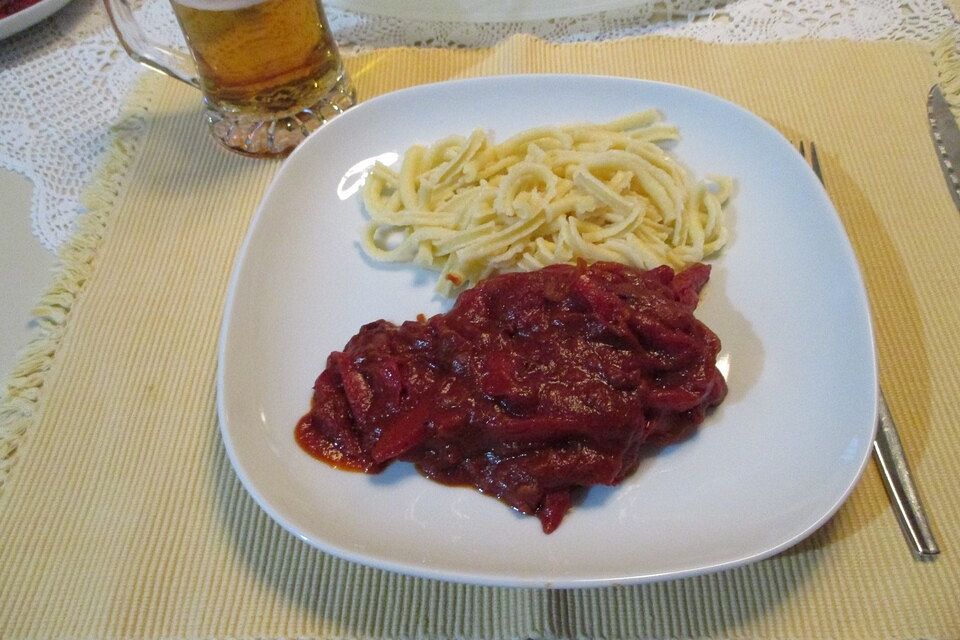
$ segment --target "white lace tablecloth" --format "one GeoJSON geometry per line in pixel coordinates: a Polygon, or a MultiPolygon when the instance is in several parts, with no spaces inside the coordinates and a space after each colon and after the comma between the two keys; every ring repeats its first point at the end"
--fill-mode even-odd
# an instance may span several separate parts
{"type": "MultiPolygon", "coordinates": [[[[45,247],[53,251],[69,237],[74,222],[81,210],[80,197],[107,145],[110,127],[140,73],[150,73],[126,58],[110,27],[100,0],[76,0],[49,20],[0,42],[0,166],[21,173],[32,181],[34,187],[31,211],[33,232],[45,247]]],[[[332,7],[327,10],[331,25],[344,50],[367,49],[397,45],[471,47],[491,45],[514,33],[525,32],[556,41],[599,40],[651,33],[690,37],[713,42],[756,42],[805,38],[894,39],[931,40],[956,23],[951,11],[938,0],[640,0],[630,8],[541,21],[469,22],[424,21],[356,13],[332,7]]],[[[139,13],[160,40],[182,42],[166,0],[146,0],[139,13]]]]}

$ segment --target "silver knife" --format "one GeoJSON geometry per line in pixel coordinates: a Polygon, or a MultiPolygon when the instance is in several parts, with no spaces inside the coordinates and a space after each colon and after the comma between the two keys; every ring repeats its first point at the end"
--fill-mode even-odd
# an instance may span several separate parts
{"type": "Polygon", "coordinates": [[[931,133],[937,154],[947,185],[956,207],[960,211],[960,130],[951,109],[938,85],[934,85],[928,95],[927,107],[931,133]]]}

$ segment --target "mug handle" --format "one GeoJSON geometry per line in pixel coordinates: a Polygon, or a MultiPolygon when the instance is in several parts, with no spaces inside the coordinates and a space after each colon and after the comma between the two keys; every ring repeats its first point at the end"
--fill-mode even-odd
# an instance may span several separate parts
{"type": "Polygon", "coordinates": [[[200,84],[195,63],[189,56],[183,53],[163,46],[153,40],[146,35],[134,18],[130,0],[104,0],[105,8],[114,29],[123,48],[129,56],[139,63],[198,88],[200,84]]]}

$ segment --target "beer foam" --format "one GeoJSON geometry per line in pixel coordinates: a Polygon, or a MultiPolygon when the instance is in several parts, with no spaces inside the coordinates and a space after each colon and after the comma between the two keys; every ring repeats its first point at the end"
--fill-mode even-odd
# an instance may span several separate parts
{"type": "Polygon", "coordinates": [[[264,2],[268,0],[174,0],[174,3],[197,10],[212,11],[229,11],[247,8],[264,2]]]}

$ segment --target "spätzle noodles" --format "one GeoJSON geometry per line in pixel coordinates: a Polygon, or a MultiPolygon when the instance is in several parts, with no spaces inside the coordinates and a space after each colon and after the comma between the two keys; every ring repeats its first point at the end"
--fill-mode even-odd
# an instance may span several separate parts
{"type": "Polygon", "coordinates": [[[428,147],[415,145],[406,151],[397,171],[378,163],[366,177],[362,198],[370,219],[361,241],[369,257],[380,261],[409,262],[441,272],[436,291],[450,297],[490,275],[512,271],[528,271],[559,263],[612,261],[647,269],[666,264],[678,269],[717,253],[727,241],[724,207],[734,190],[730,178],[712,176],[698,183],[683,166],[655,143],[679,139],[678,128],[663,122],[657,110],[645,110],[606,123],[532,128],[497,144],[481,129],[465,137],[452,135],[428,147]]]}

